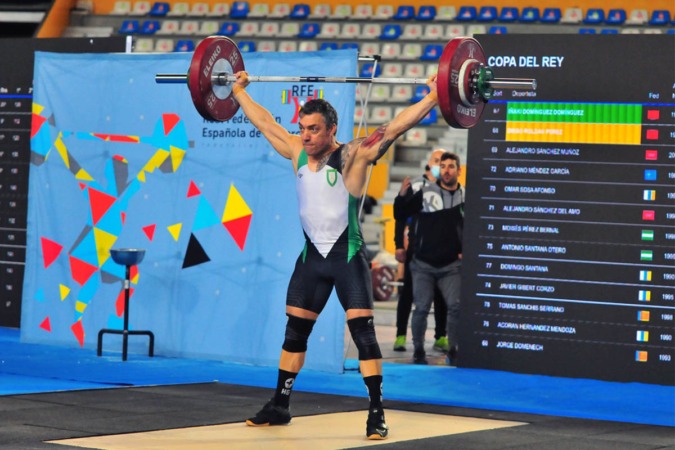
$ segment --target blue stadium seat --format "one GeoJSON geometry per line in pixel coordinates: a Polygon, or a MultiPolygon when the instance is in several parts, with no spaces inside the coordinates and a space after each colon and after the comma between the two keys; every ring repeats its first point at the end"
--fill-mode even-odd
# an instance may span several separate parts
{"type": "Polygon", "coordinates": [[[322,42],[319,48],[320,51],[327,50],[337,50],[339,47],[337,43],[335,42],[322,42]]]}
{"type": "Polygon", "coordinates": [[[654,10],[649,21],[649,25],[661,26],[668,25],[670,21],[670,12],[667,10],[654,10]]]}
{"type": "Polygon", "coordinates": [[[601,34],[619,34],[619,31],[616,29],[602,29],[601,32],[601,34]]]}
{"type": "Polygon", "coordinates": [[[503,7],[500,12],[498,20],[501,22],[505,22],[509,23],[518,20],[519,14],[518,8],[512,7],[503,7]]]}
{"type": "Polygon", "coordinates": [[[394,40],[400,37],[402,33],[402,29],[400,24],[386,24],[383,28],[381,34],[379,38],[383,40],[394,40]]]}
{"type": "Polygon", "coordinates": [[[476,7],[472,6],[461,6],[455,20],[462,22],[471,21],[476,20],[477,15],[477,11],[476,7]]]}
{"type": "Polygon", "coordinates": [[[157,20],[147,20],[145,21],[144,21],[139,30],[139,34],[147,35],[151,35],[156,33],[159,30],[160,26],[160,22],[157,20]]]}
{"type": "Polygon", "coordinates": [[[597,33],[596,29],[592,28],[580,28],[579,30],[579,34],[597,34],[597,33]]]}
{"type": "Polygon", "coordinates": [[[250,4],[246,1],[236,1],[232,3],[229,16],[236,19],[243,19],[247,17],[250,10],[250,4]]]}
{"type": "Polygon", "coordinates": [[[491,26],[488,31],[489,34],[507,34],[507,27],[505,26],[491,26]]]}
{"type": "Polygon", "coordinates": [[[296,37],[303,38],[315,38],[320,31],[320,27],[318,23],[304,23],[301,28],[299,33],[296,37]]]}
{"type": "MultiPolygon", "coordinates": [[[[373,77],[374,63],[364,63],[360,71],[359,76],[361,77],[365,77],[369,78],[373,77]]],[[[381,74],[381,65],[377,65],[377,69],[375,71],[375,77],[379,77],[381,74]]]]}
{"type": "Polygon", "coordinates": [[[424,47],[422,55],[420,56],[420,60],[427,61],[434,61],[439,60],[441,56],[444,48],[444,46],[439,44],[429,44],[424,47]]]}
{"type": "Polygon", "coordinates": [[[560,8],[545,8],[541,15],[541,23],[556,23],[560,22],[561,17],[562,13],[560,8]]]}
{"type": "Polygon", "coordinates": [[[409,20],[415,18],[415,11],[413,6],[409,5],[402,5],[398,7],[396,12],[392,17],[392,19],[397,20],[409,20]]]}
{"type": "Polygon", "coordinates": [[[355,42],[345,42],[347,43],[343,43],[341,47],[343,49],[354,49],[359,50],[359,44],[355,42]]]}
{"type": "Polygon", "coordinates": [[[530,23],[537,22],[540,18],[540,13],[539,8],[535,7],[526,7],[525,9],[524,7],[520,16],[520,22],[525,23],[530,23]]]}
{"type": "Polygon", "coordinates": [[[490,22],[496,20],[498,16],[497,12],[497,8],[493,6],[485,6],[480,8],[477,18],[478,22],[490,22]]]}
{"type": "Polygon", "coordinates": [[[124,20],[118,31],[119,34],[134,34],[138,32],[140,27],[139,22],[138,20],[124,20]]]}
{"type": "Polygon", "coordinates": [[[627,16],[625,10],[621,9],[612,9],[608,11],[606,19],[606,23],[610,25],[621,25],[625,23],[627,16]]]}
{"type": "Polygon", "coordinates": [[[419,122],[419,125],[431,125],[436,124],[438,120],[437,113],[436,109],[431,109],[427,115],[419,122]]]}
{"type": "Polygon", "coordinates": [[[586,14],[583,20],[583,24],[602,24],[605,20],[605,14],[603,9],[592,8],[587,10],[586,14]]]}
{"type": "Polygon", "coordinates": [[[256,46],[254,41],[240,41],[237,45],[239,49],[242,53],[246,53],[255,52],[256,50],[256,46]]]}
{"type": "Polygon", "coordinates": [[[221,27],[217,34],[220,35],[230,37],[236,35],[239,30],[239,24],[236,22],[224,22],[221,27]]]}
{"type": "Polygon", "coordinates": [[[424,85],[417,85],[410,100],[411,103],[415,103],[419,101],[426,96],[430,92],[430,88],[428,86],[424,85]]]}
{"type": "Polygon", "coordinates": [[[310,6],[307,4],[302,4],[300,3],[293,6],[289,15],[289,18],[296,19],[305,19],[309,17],[310,11],[310,6]]]}
{"type": "Polygon", "coordinates": [[[166,16],[170,9],[170,6],[168,2],[155,2],[152,7],[150,11],[148,13],[149,16],[158,17],[162,17],[166,16]]]}
{"type": "Polygon", "coordinates": [[[437,11],[435,6],[420,6],[417,13],[415,17],[416,20],[425,21],[431,21],[436,17],[437,11]]]}
{"type": "Polygon", "coordinates": [[[193,41],[191,40],[178,40],[174,49],[174,52],[190,52],[194,51],[195,46],[193,41]]]}

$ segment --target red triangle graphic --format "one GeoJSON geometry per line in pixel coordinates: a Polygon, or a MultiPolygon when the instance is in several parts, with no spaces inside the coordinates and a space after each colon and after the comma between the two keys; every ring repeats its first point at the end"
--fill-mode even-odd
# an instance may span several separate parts
{"type": "MultiPolygon", "coordinates": [[[[115,306],[116,308],[116,315],[121,318],[124,312],[125,300],[125,289],[123,288],[120,292],[116,300],[115,306]]],[[[132,295],[133,297],[134,290],[135,289],[131,288],[129,290],[129,298],[131,301],[132,295]]]]}
{"type": "Polygon", "coordinates": [[[70,256],[70,260],[71,274],[72,278],[79,284],[83,286],[88,280],[99,268],[76,258],[70,256]]]}
{"type": "Polygon", "coordinates": [[[39,326],[40,328],[50,332],[52,331],[49,317],[46,317],[43,321],[39,326]]]}
{"type": "Polygon", "coordinates": [[[126,221],[126,214],[125,212],[121,212],[121,219],[122,225],[124,225],[126,221]]]}
{"type": "Polygon", "coordinates": [[[241,250],[243,250],[247,238],[248,232],[250,225],[252,214],[229,221],[222,223],[229,232],[236,243],[241,250]]]}
{"type": "Polygon", "coordinates": [[[44,267],[45,269],[51,265],[56,259],[60,253],[63,248],[63,246],[53,241],[43,237],[41,237],[42,252],[43,254],[44,267]]]}
{"type": "Polygon", "coordinates": [[[32,118],[31,131],[30,138],[32,138],[36,135],[43,124],[47,119],[37,114],[32,114],[32,118]]]}
{"type": "Polygon", "coordinates": [[[156,227],[155,223],[151,225],[149,225],[142,228],[143,231],[151,242],[153,239],[156,227]]]}
{"type": "Polygon", "coordinates": [[[82,348],[84,345],[84,330],[82,324],[80,320],[78,320],[71,326],[71,330],[75,336],[79,343],[82,348]]]}
{"type": "Polygon", "coordinates": [[[100,219],[108,210],[112,206],[116,200],[116,198],[95,189],[89,188],[89,198],[92,214],[93,223],[95,226],[100,219]]]}
{"type": "Polygon", "coordinates": [[[164,132],[165,136],[168,136],[175,126],[180,120],[180,118],[175,114],[164,114],[163,116],[163,120],[164,132]]]}
{"type": "Polygon", "coordinates": [[[201,192],[194,182],[191,179],[190,184],[188,189],[187,198],[193,197],[201,194],[201,192]]]}
{"type": "Polygon", "coordinates": [[[79,186],[81,190],[83,190],[87,188],[87,185],[83,183],[79,182],[81,183],[78,183],[79,186]]]}

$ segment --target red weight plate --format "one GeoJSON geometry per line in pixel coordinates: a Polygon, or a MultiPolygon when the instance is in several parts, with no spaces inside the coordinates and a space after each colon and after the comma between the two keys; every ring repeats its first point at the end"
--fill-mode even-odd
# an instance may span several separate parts
{"type": "Polygon", "coordinates": [[[200,114],[207,120],[226,121],[235,115],[239,108],[239,104],[232,94],[232,86],[213,85],[212,74],[226,72],[230,74],[245,70],[242,56],[235,42],[225,36],[210,36],[201,41],[196,48],[192,58],[188,74],[188,85],[194,105],[200,114]]]}
{"type": "Polygon", "coordinates": [[[386,266],[381,266],[376,268],[372,269],[371,274],[373,289],[373,296],[376,301],[388,301],[392,296],[394,289],[393,285],[389,283],[394,282],[395,274],[394,270],[386,266]]]}
{"type": "Polygon", "coordinates": [[[459,37],[451,40],[445,47],[439,61],[437,80],[437,87],[439,107],[447,123],[456,128],[470,128],[476,125],[480,119],[486,101],[471,91],[471,80],[472,72],[478,69],[481,64],[486,64],[486,58],[482,47],[474,38],[466,37],[459,37]]]}

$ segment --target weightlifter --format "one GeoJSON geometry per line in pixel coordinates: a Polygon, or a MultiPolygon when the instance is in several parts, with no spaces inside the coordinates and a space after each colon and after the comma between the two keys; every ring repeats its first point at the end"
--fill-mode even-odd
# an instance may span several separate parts
{"type": "Polygon", "coordinates": [[[292,134],[274,120],[273,115],[250,96],[245,89],[250,82],[247,72],[237,72],[232,92],[247,117],[281,156],[290,160],[295,171],[300,218],[306,241],[289,282],[286,303],[287,324],[279,364],[277,387],[274,395],[255,416],[245,421],[248,426],[287,425],[291,420],[289,401],[295,380],[304,363],[308,338],[334,286],[340,302],[346,312],[347,324],[358,351],[359,363],[370,401],[366,429],[367,439],[385,439],[388,434],[382,403],[382,357],[374,329],[372,288],[368,262],[363,251],[364,243],[358,220],[358,201],[364,190],[368,165],[380,159],[396,139],[423,119],[438,103],[435,75],[426,80],[431,92],[419,102],[408,107],[387,124],[381,126],[369,136],[341,144],[336,137],[338,118],[335,109],[324,99],[309,100],[299,111],[299,135],[292,134]]]}

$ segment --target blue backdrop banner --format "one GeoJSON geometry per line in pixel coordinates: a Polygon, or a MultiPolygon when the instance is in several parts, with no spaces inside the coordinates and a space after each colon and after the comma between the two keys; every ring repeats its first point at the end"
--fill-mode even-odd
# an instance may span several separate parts
{"type": "MultiPolygon", "coordinates": [[[[292,164],[277,154],[240,111],[228,122],[209,122],[198,116],[185,85],[156,85],[155,73],[185,73],[190,63],[190,54],[62,54],[37,52],[35,66],[26,267],[22,306],[21,341],[80,347],[95,347],[100,328],[123,328],[125,268],[110,258],[110,248],[144,248],[146,258],[130,271],[130,329],[154,331],[158,355],[197,357],[276,366],[285,329],[285,291],[294,264],[303,246],[292,164]]],[[[309,98],[322,97],[332,102],[339,114],[338,140],[347,141],[353,137],[354,84],[295,83],[252,83],[247,90],[291,132],[297,132],[297,108],[309,98]]],[[[254,75],[356,76],[358,55],[352,49],[326,52],[246,53],[247,70],[254,75]]],[[[306,367],[333,372],[343,371],[344,313],[335,298],[330,300],[310,339],[306,367]]],[[[103,350],[121,352],[121,336],[105,335],[103,350]]],[[[147,352],[147,337],[131,336],[130,351],[147,352]]]]}

